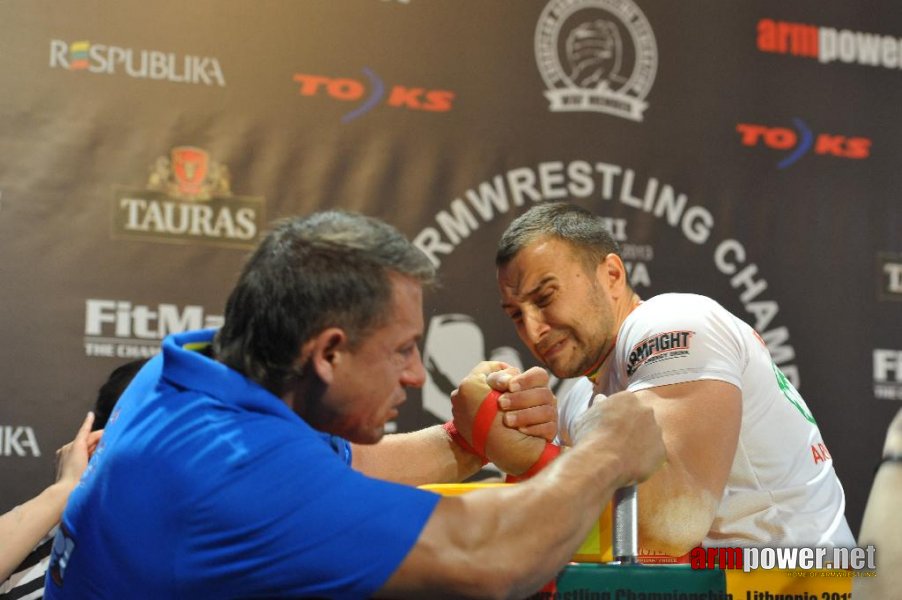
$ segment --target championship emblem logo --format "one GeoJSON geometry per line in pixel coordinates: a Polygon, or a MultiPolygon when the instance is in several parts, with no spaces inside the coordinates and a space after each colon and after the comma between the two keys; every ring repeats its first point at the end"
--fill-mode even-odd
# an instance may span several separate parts
{"type": "Polygon", "coordinates": [[[651,26],[641,10],[630,0],[552,0],[542,12],[536,29],[535,46],[537,65],[547,88],[545,94],[549,101],[551,111],[588,111],[601,112],[636,121],[642,121],[644,112],[648,105],[644,100],[653,84],[657,68],[657,47],[651,26]]]}

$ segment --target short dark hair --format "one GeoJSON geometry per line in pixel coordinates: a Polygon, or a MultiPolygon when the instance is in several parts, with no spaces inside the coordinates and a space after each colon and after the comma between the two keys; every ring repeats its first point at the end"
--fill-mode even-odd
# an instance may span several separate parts
{"type": "Polygon", "coordinates": [[[214,339],[214,353],[217,359],[255,381],[279,397],[302,375],[294,365],[301,345],[328,327],[339,327],[345,331],[353,348],[369,331],[388,321],[392,288],[389,273],[397,273],[414,279],[427,286],[435,282],[435,268],[426,255],[393,227],[377,219],[346,211],[327,211],[279,221],[251,256],[226,304],[223,326],[214,339]]]}
{"type": "Polygon", "coordinates": [[[498,244],[495,261],[497,267],[503,267],[509,262],[525,247],[543,238],[556,238],[568,243],[577,251],[587,271],[593,270],[610,253],[621,255],[621,247],[607,229],[602,218],[581,207],[564,202],[555,202],[536,205],[514,220],[505,231],[498,244]]]}
{"type": "Polygon", "coordinates": [[[93,410],[95,417],[92,430],[104,429],[119,398],[137,373],[149,359],[144,358],[131,361],[121,365],[112,371],[105,382],[99,389],[93,410]]]}

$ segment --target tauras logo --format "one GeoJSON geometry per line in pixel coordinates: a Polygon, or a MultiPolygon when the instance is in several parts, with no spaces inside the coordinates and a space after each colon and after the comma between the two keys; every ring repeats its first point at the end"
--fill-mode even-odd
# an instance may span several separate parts
{"type": "Polygon", "coordinates": [[[33,428],[29,426],[22,426],[0,425],[0,456],[9,457],[15,456],[20,457],[31,456],[36,457],[40,457],[41,453],[33,428]]]}
{"type": "Polygon", "coordinates": [[[630,0],[552,0],[547,4],[538,21],[535,37],[535,51],[538,68],[547,88],[545,96],[550,101],[550,111],[588,111],[601,112],[640,122],[648,105],[644,100],[654,83],[658,62],[655,38],[649,22],[636,4],[630,0]]]}
{"type": "Polygon", "coordinates": [[[154,50],[137,50],[82,41],[77,41],[70,44],[64,41],[55,39],[50,41],[50,67],[77,71],[84,70],[92,73],[114,75],[123,72],[129,77],[192,84],[225,86],[226,84],[220,64],[216,58],[187,55],[179,56],[174,53],[154,50]]]}
{"type": "Polygon", "coordinates": [[[224,317],[207,313],[201,305],[187,305],[183,307],[173,304],[162,303],[154,307],[123,300],[99,299],[86,299],[86,308],[84,345],[86,355],[94,356],[138,358],[155,355],[159,350],[159,341],[168,334],[204,328],[213,328],[221,326],[224,317]]]}
{"type": "Polygon", "coordinates": [[[168,156],[160,156],[154,164],[145,189],[116,188],[114,195],[114,213],[113,236],[164,241],[198,241],[249,248],[263,225],[263,197],[232,196],[230,185],[230,175],[227,167],[211,160],[209,154],[203,149],[187,146],[173,148],[168,156]]]}

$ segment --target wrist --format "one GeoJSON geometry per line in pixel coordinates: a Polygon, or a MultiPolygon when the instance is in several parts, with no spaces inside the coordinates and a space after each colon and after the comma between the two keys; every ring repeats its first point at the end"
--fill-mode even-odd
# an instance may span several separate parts
{"type": "Polygon", "coordinates": [[[531,478],[542,470],[560,455],[562,447],[540,439],[539,441],[543,442],[540,451],[533,461],[524,467],[510,470],[509,469],[506,482],[513,483],[531,478]]]}
{"type": "Polygon", "coordinates": [[[488,460],[481,454],[474,449],[457,429],[452,419],[452,421],[445,422],[442,427],[451,440],[462,450],[466,453],[479,459],[479,461],[483,466],[488,463],[488,460]]]}

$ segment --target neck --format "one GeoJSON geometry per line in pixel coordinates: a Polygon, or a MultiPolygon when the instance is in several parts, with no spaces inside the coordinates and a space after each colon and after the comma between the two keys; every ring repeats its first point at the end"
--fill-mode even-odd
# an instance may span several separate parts
{"type": "Polygon", "coordinates": [[[642,301],[637,294],[631,291],[625,298],[623,302],[617,303],[614,312],[615,317],[613,331],[610,336],[610,343],[605,346],[598,359],[583,375],[587,377],[595,384],[606,369],[606,365],[616,345],[617,339],[617,334],[622,324],[628,316],[642,301]]]}

